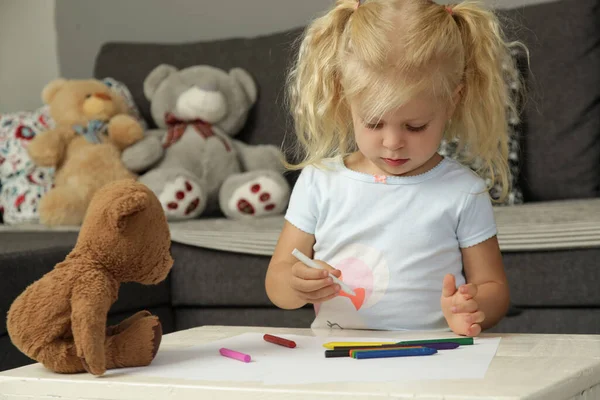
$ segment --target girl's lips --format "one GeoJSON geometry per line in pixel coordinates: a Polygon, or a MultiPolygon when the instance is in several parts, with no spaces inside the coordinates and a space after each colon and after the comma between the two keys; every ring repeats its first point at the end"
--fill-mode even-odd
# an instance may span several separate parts
{"type": "Polygon", "coordinates": [[[408,159],[397,159],[383,158],[384,162],[389,165],[395,167],[400,166],[402,165],[408,161],[408,159]]]}

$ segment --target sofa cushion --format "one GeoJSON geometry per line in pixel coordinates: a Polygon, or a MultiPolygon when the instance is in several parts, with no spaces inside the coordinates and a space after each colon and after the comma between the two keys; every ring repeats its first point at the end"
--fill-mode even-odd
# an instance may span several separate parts
{"type": "Polygon", "coordinates": [[[197,308],[184,308],[175,310],[177,331],[207,325],[220,325],[278,327],[301,328],[309,328],[314,319],[315,313],[313,307],[306,307],[295,310],[285,310],[273,308],[255,307],[201,307],[197,308]]]}
{"type": "Polygon", "coordinates": [[[600,7],[597,0],[564,0],[528,6],[513,10],[503,10],[501,15],[509,18],[510,38],[523,41],[530,50],[529,97],[526,104],[527,132],[522,145],[525,156],[521,177],[526,201],[536,201],[560,199],[594,197],[600,194],[600,93],[600,7]]]}
{"type": "Polygon", "coordinates": [[[550,307],[600,307],[600,246],[593,248],[568,250],[546,251],[509,252],[502,255],[509,284],[512,304],[517,306],[550,307]]]}
{"type": "Polygon", "coordinates": [[[526,308],[520,309],[517,315],[506,317],[495,327],[488,332],[495,332],[515,334],[519,333],[536,334],[562,334],[566,335],[587,334],[591,334],[596,335],[600,334],[600,319],[598,316],[600,312],[600,308],[526,308]]]}
{"type": "Polygon", "coordinates": [[[220,251],[174,243],[172,249],[172,253],[175,263],[171,273],[172,285],[172,303],[173,307],[192,306],[236,306],[240,307],[273,306],[266,294],[264,283],[269,257],[220,251]]]}

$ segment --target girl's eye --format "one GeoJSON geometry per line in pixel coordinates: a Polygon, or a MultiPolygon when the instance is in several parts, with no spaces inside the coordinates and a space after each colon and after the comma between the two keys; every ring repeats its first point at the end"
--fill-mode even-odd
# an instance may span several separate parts
{"type": "Polygon", "coordinates": [[[420,132],[424,130],[428,127],[428,124],[427,124],[420,126],[416,127],[408,125],[406,127],[407,130],[413,132],[420,132]]]}
{"type": "Polygon", "coordinates": [[[364,123],[364,125],[367,129],[372,130],[377,130],[382,128],[383,127],[383,123],[364,123]]]}

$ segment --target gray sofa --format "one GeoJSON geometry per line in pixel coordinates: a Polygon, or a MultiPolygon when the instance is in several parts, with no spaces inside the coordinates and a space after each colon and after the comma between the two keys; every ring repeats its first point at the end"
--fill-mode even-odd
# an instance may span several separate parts
{"type": "MultiPolygon", "coordinates": [[[[531,6],[516,10],[502,11],[512,35],[526,43],[530,49],[531,63],[527,81],[533,95],[527,103],[521,137],[520,170],[518,181],[528,204],[543,204],[559,200],[600,198],[600,29],[596,23],[600,18],[600,7],[597,0],[565,0],[558,2],[531,6]]],[[[217,250],[173,242],[174,268],[167,280],[154,288],[129,283],[122,287],[119,299],[108,316],[112,322],[145,307],[160,316],[166,332],[204,325],[246,325],[308,327],[314,312],[308,307],[294,311],[277,310],[269,301],[264,290],[263,281],[269,259],[262,255],[217,250]]],[[[142,82],[147,73],[159,63],[169,63],[179,67],[207,63],[222,68],[243,67],[253,75],[259,86],[259,100],[240,138],[252,144],[267,143],[280,145],[290,125],[289,117],[282,103],[286,68],[293,53],[291,44],[302,30],[294,30],[256,38],[222,40],[210,42],[177,44],[106,43],[97,56],[94,75],[99,78],[110,76],[125,83],[131,90],[143,116],[150,120],[149,105],[143,95],[142,82]]],[[[600,333],[600,245],[584,245],[502,251],[510,284],[512,306],[508,317],[493,330],[507,332],[600,333]]],[[[29,284],[48,271],[69,252],[76,240],[75,232],[4,232],[0,230],[0,314],[5,315],[12,301],[29,284]]],[[[3,321],[0,325],[0,370],[16,367],[30,362],[11,345],[3,321]]],[[[289,174],[292,185],[297,174],[289,174]]]]}

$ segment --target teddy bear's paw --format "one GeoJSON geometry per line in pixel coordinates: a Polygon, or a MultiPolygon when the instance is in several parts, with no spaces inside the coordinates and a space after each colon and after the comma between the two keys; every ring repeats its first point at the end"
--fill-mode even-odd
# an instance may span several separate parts
{"type": "Polygon", "coordinates": [[[32,160],[37,166],[44,167],[55,167],[59,162],[61,158],[61,153],[59,149],[50,147],[41,143],[36,142],[35,144],[32,142],[28,149],[29,154],[32,160]]]}
{"type": "Polygon", "coordinates": [[[140,319],[151,316],[153,315],[147,310],[143,310],[138,312],[135,314],[122,321],[117,325],[107,327],[106,334],[108,336],[115,335],[125,331],[128,328],[135,322],[140,319]]]}
{"type": "Polygon", "coordinates": [[[155,357],[159,349],[162,338],[162,326],[157,316],[149,316],[135,320],[126,330],[119,334],[111,337],[111,350],[113,353],[114,364],[110,367],[139,367],[149,365],[155,357]]]}
{"type": "Polygon", "coordinates": [[[139,123],[132,117],[128,115],[121,114],[112,118],[109,124],[108,129],[109,136],[113,142],[122,150],[143,139],[144,136],[143,129],[139,123]]]}
{"type": "Polygon", "coordinates": [[[260,176],[251,181],[243,184],[234,191],[229,202],[229,208],[240,216],[253,217],[259,217],[277,214],[285,201],[286,192],[282,189],[277,181],[266,176],[260,176]]]}
{"type": "Polygon", "coordinates": [[[163,190],[158,197],[162,205],[168,219],[172,220],[189,219],[197,217],[205,209],[205,198],[201,186],[192,180],[185,177],[178,177],[172,182],[166,184],[163,190]]]}

